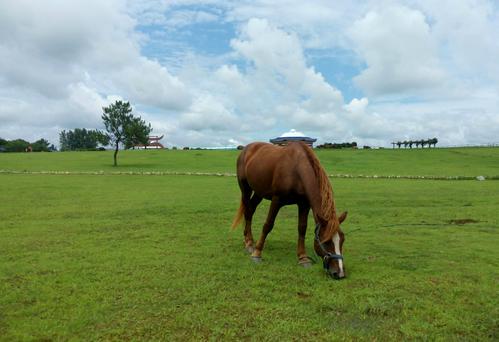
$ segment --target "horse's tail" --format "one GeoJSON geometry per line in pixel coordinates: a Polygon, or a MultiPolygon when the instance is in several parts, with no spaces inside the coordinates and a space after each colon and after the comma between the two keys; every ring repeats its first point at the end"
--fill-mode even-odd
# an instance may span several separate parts
{"type": "Polygon", "coordinates": [[[237,176],[239,187],[241,191],[241,198],[240,205],[233,220],[231,227],[233,230],[239,225],[241,221],[244,217],[244,214],[249,203],[249,199],[252,191],[248,189],[249,185],[243,179],[245,159],[245,155],[247,148],[246,146],[238,156],[237,163],[237,176]]]}
{"type": "Polygon", "coordinates": [[[244,216],[245,209],[245,205],[243,201],[244,200],[241,200],[239,209],[238,210],[234,218],[231,228],[234,229],[239,225],[244,216]]]}

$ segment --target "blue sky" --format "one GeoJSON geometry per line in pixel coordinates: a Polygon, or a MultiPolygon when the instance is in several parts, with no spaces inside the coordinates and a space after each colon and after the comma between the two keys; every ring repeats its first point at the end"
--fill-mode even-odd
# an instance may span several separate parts
{"type": "Polygon", "coordinates": [[[0,137],[34,140],[43,137],[56,144],[60,130],[79,127],[103,128],[100,120],[101,108],[117,99],[129,100],[138,114],[152,123],[155,134],[166,134],[163,142],[170,146],[228,146],[268,139],[294,128],[323,141],[354,141],[375,146],[391,146],[390,141],[437,137],[442,145],[457,145],[499,143],[499,20],[498,2],[482,0],[440,1],[290,1],[145,0],[75,1],[51,0],[40,3],[24,0],[5,0],[0,3],[0,137]]]}

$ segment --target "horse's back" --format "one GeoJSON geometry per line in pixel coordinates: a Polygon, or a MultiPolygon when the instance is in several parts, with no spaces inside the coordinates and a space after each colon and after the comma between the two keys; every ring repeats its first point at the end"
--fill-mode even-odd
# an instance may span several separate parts
{"type": "Polygon", "coordinates": [[[291,192],[299,194],[303,192],[301,182],[300,171],[308,166],[304,161],[308,159],[301,143],[292,143],[286,146],[278,146],[267,143],[258,142],[247,145],[239,157],[237,170],[239,180],[246,181],[256,193],[265,198],[269,198],[275,195],[290,193],[291,192]]]}

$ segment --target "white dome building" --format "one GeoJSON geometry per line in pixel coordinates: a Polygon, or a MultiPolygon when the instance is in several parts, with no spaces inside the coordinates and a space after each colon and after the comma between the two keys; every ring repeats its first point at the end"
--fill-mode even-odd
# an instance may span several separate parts
{"type": "Polygon", "coordinates": [[[277,145],[286,145],[290,142],[296,141],[300,141],[304,142],[310,146],[312,147],[314,142],[318,139],[305,136],[302,132],[296,131],[295,129],[291,129],[289,132],[285,132],[280,136],[276,138],[270,139],[270,142],[277,145]]]}

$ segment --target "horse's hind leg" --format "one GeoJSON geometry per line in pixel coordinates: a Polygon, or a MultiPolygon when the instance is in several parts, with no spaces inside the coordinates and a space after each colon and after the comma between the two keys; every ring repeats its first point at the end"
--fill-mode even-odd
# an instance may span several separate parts
{"type": "Polygon", "coordinates": [[[307,226],[308,215],[310,210],[310,206],[305,204],[298,204],[299,211],[298,230],[298,235],[297,254],[299,266],[300,265],[304,267],[311,267],[311,259],[307,255],[305,248],[305,238],[306,234],[307,226]]]}
{"type": "Polygon", "coordinates": [[[253,253],[254,249],[254,241],[252,233],[252,218],[255,212],[257,207],[263,199],[259,195],[253,194],[246,209],[244,214],[245,216],[244,240],[246,250],[250,253],[253,253]]]}
{"type": "Polygon", "coordinates": [[[245,180],[241,180],[239,184],[241,189],[242,196],[242,200],[244,207],[244,212],[245,226],[243,234],[244,234],[244,243],[246,250],[251,254],[254,250],[254,243],[251,226],[252,224],[252,218],[256,209],[258,205],[262,200],[262,198],[255,194],[252,195],[252,190],[249,185],[245,180]]]}
{"type": "Polygon", "coordinates": [[[257,243],[254,251],[252,255],[253,260],[257,262],[261,260],[261,254],[265,243],[265,239],[272,229],[274,225],[275,219],[279,210],[281,206],[279,202],[278,197],[274,196],[272,199],[271,203],[265,224],[264,224],[260,238],[257,243]]]}

